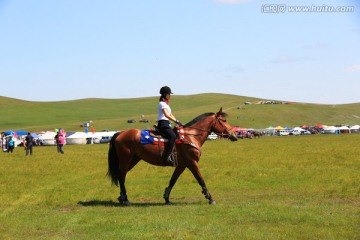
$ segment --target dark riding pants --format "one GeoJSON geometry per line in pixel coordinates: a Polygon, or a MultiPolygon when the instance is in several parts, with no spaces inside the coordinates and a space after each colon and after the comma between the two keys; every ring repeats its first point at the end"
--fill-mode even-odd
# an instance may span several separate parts
{"type": "Polygon", "coordinates": [[[158,121],[158,129],[160,132],[162,137],[163,137],[169,140],[165,147],[164,155],[166,155],[166,158],[170,155],[172,151],[175,144],[176,138],[176,136],[173,130],[171,129],[169,121],[165,120],[162,120],[158,121]]]}

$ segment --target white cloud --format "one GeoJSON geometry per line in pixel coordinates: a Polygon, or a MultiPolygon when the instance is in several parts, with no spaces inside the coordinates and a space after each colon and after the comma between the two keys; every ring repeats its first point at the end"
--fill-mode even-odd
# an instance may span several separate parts
{"type": "Polygon", "coordinates": [[[241,4],[253,1],[254,0],[213,0],[213,2],[223,4],[241,4]]]}
{"type": "Polygon", "coordinates": [[[354,65],[347,66],[345,69],[346,72],[356,72],[360,71],[360,64],[352,64],[354,65]]]}
{"type": "Polygon", "coordinates": [[[305,49],[310,50],[316,50],[323,49],[329,47],[325,44],[320,42],[318,42],[304,46],[305,49]]]}
{"type": "Polygon", "coordinates": [[[292,57],[287,55],[283,55],[275,58],[270,61],[272,63],[284,63],[301,62],[314,60],[312,58],[307,56],[301,57],[292,57]]]}
{"type": "Polygon", "coordinates": [[[225,71],[235,73],[244,72],[244,68],[240,66],[230,66],[226,68],[225,71]]]}

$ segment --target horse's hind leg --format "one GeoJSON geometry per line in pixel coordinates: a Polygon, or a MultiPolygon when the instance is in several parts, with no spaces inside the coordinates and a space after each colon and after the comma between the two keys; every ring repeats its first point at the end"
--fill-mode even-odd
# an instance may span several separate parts
{"type": "Polygon", "coordinates": [[[126,170],[120,172],[120,176],[119,180],[120,184],[120,195],[118,199],[119,202],[124,205],[131,205],[131,204],[127,197],[125,183],[126,176],[127,172],[131,170],[141,159],[135,156],[134,156],[131,161],[129,165],[124,167],[126,170]]]}
{"type": "Polygon", "coordinates": [[[130,201],[128,199],[125,184],[126,177],[127,173],[129,170],[130,160],[127,160],[131,158],[130,157],[128,158],[123,158],[121,162],[120,160],[120,174],[119,178],[120,190],[120,195],[118,199],[119,203],[125,205],[131,205],[130,201]]]}
{"type": "Polygon", "coordinates": [[[169,183],[169,185],[165,190],[163,197],[165,200],[165,204],[170,204],[169,197],[170,197],[170,193],[177,180],[181,174],[182,174],[185,169],[185,167],[178,167],[180,166],[176,167],[169,183]]]}
{"type": "Polygon", "coordinates": [[[121,171],[119,180],[120,186],[120,195],[118,199],[119,203],[125,205],[131,205],[131,204],[128,199],[127,196],[125,184],[125,180],[127,171],[121,171]]]}

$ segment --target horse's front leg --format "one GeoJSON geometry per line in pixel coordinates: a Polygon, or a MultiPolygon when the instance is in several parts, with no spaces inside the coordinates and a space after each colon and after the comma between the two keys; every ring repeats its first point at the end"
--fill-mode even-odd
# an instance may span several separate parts
{"type": "Polygon", "coordinates": [[[194,160],[192,164],[188,167],[198,182],[202,188],[202,193],[204,194],[205,198],[209,200],[209,204],[216,204],[216,203],[209,192],[207,188],[204,180],[201,174],[198,166],[198,162],[194,160]]]}
{"type": "Polygon", "coordinates": [[[202,193],[204,194],[205,198],[209,200],[209,204],[216,204],[215,200],[213,199],[211,195],[207,189],[207,187],[205,186],[203,187],[202,188],[202,193]]]}
{"type": "Polygon", "coordinates": [[[165,200],[165,204],[169,205],[170,203],[169,199],[170,195],[170,193],[172,189],[179,177],[183,172],[185,169],[185,167],[181,167],[179,166],[177,167],[176,167],[170,181],[168,186],[165,190],[163,197],[165,200]]]}

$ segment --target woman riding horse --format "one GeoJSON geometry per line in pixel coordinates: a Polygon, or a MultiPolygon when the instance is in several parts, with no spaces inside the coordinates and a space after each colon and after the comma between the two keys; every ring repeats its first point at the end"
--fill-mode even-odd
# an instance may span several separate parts
{"type": "MultiPolygon", "coordinates": [[[[176,144],[177,156],[177,165],[170,180],[169,184],[164,193],[165,204],[169,204],[170,193],[177,180],[186,168],[190,170],[202,188],[202,192],[209,201],[210,204],[216,204],[207,188],[204,180],[200,172],[198,162],[201,155],[201,147],[206,140],[208,135],[212,132],[229,135],[230,141],[238,141],[231,127],[225,118],[226,114],[222,112],[222,108],[216,113],[205,113],[199,116],[184,126],[185,138],[181,144],[176,144]]],[[[167,162],[163,162],[159,156],[159,146],[151,144],[140,144],[141,130],[136,129],[132,129],[117,133],[111,138],[108,156],[108,174],[113,182],[117,187],[120,183],[120,196],[118,199],[121,204],[130,205],[127,195],[125,185],[126,174],[141,160],[154,165],[161,166],[172,166],[172,164],[167,162]]]]}

